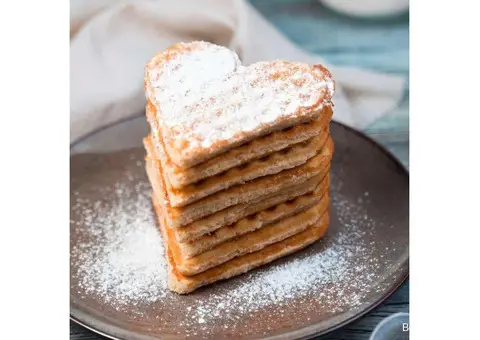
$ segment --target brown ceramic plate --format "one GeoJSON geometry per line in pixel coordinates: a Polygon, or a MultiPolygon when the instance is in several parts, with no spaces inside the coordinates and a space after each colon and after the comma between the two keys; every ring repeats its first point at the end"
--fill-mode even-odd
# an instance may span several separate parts
{"type": "Polygon", "coordinates": [[[178,339],[188,337],[197,339],[252,338],[287,339],[307,338],[331,331],[360,317],[386,299],[408,276],[409,206],[409,176],[403,166],[384,149],[360,133],[332,122],[331,133],[336,146],[331,168],[332,178],[330,214],[330,226],[326,237],[307,249],[241,276],[206,287],[186,296],[177,295],[165,289],[165,270],[161,244],[149,203],[150,190],[143,167],[144,150],[140,147],[141,138],[149,130],[141,117],[97,131],[72,146],[71,167],[71,319],[86,327],[110,338],[133,339],[178,339]]]}

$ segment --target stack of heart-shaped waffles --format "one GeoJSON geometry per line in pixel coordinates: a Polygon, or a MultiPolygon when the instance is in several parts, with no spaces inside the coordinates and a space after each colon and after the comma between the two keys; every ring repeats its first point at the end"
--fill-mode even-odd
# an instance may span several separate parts
{"type": "Polygon", "coordinates": [[[323,66],[282,61],[260,62],[247,67],[241,65],[237,55],[226,48],[203,42],[178,44],[156,55],[146,66],[145,85],[147,101],[146,111],[152,134],[143,140],[147,151],[147,172],[153,188],[153,201],[163,238],[169,266],[169,289],[179,293],[188,293],[201,286],[237,275],[303,248],[322,237],[328,226],[329,170],[334,147],[328,131],[332,113],[331,99],[335,86],[329,72],[323,66]]]}

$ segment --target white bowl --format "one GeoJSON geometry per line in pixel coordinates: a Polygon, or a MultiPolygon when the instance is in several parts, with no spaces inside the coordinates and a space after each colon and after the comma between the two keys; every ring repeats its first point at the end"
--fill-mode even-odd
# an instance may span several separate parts
{"type": "Polygon", "coordinates": [[[369,340],[405,340],[409,339],[409,313],[403,313],[395,313],[384,319],[376,326],[369,340]]]}
{"type": "Polygon", "coordinates": [[[377,17],[388,17],[397,15],[406,12],[409,7],[409,0],[337,0],[317,0],[327,7],[338,12],[355,17],[366,17],[370,18],[377,17]]]}

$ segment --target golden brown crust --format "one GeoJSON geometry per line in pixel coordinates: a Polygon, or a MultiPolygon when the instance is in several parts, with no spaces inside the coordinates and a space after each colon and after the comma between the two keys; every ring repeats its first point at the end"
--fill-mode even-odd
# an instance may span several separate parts
{"type": "Polygon", "coordinates": [[[203,235],[211,233],[223,227],[232,225],[242,218],[273,207],[279,204],[285,203],[290,200],[295,200],[303,195],[311,195],[316,192],[320,194],[323,191],[328,173],[315,176],[305,182],[267,196],[263,196],[251,202],[230,207],[192,223],[182,228],[175,228],[175,236],[178,242],[187,242],[198,238],[203,235]]]}
{"type": "Polygon", "coordinates": [[[329,196],[326,195],[317,203],[313,206],[292,216],[285,217],[276,222],[269,224],[258,229],[247,233],[234,239],[220,244],[200,254],[190,258],[185,258],[182,254],[177,243],[174,239],[171,228],[166,227],[166,232],[169,233],[169,239],[172,240],[169,245],[178,271],[185,276],[192,276],[219,265],[233,258],[257,251],[269,245],[280,241],[303,231],[317,222],[328,208],[329,200],[329,196]]]}
{"type": "Polygon", "coordinates": [[[303,165],[293,169],[285,170],[277,174],[258,178],[243,185],[236,186],[210,196],[185,207],[174,208],[170,204],[165,189],[165,184],[163,178],[163,173],[160,163],[152,159],[153,146],[150,137],[143,140],[149,156],[147,154],[147,162],[151,168],[147,167],[147,173],[154,189],[155,193],[158,197],[159,201],[164,202],[165,212],[167,219],[167,223],[173,227],[181,227],[221,210],[235,205],[249,202],[263,195],[269,195],[292,186],[300,184],[317,175],[328,171],[330,160],[332,156],[333,142],[329,141],[326,148],[322,149],[321,153],[311,159],[303,165]]]}
{"type": "Polygon", "coordinates": [[[315,242],[324,236],[327,231],[329,222],[329,214],[325,213],[321,219],[314,225],[304,231],[279,242],[269,245],[261,250],[238,257],[194,276],[187,277],[179,273],[176,267],[171,251],[168,246],[169,243],[168,236],[165,231],[163,218],[159,207],[154,198],[154,205],[160,229],[162,233],[168,265],[168,283],[169,289],[180,294],[185,294],[190,293],[199,288],[217,281],[224,280],[247,272],[253,269],[300,250],[315,242]]]}
{"type": "Polygon", "coordinates": [[[179,189],[189,185],[224,172],[230,169],[243,166],[252,161],[269,155],[275,152],[282,151],[295,145],[320,136],[327,138],[329,133],[329,123],[333,114],[331,107],[324,108],[320,118],[304,124],[297,125],[285,130],[278,131],[257,139],[233,149],[227,151],[205,162],[189,168],[180,168],[172,162],[165,150],[156,119],[154,105],[147,101],[146,111],[147,119],[150,125],[154,144],[158,159],[161,161],[165,176],[172,188],[179,189]]]}
{"type": "Polygon", "coordinates": [[[328,199],[328,189],[330,182],[329,174],[326,176],[313,192],[308,193],[257,212],[235,222],[234,224],[217,229],[213,232],[192,239],[186,242],[179,242],[179,231],[187,231],[190,227],[171,229],[173,239],[177,240],[177,246],[182,258],[191,258],[223,243],[248,233],[259,229],[265,226],[279,221],[284,218],[289,217],[310,208],[324,199],[328,199]]]}
{"type": "Polygon", "coordinates": [[[257,178],[276,174],[284,170],[291,169],[306,163],[310,159],[316,155],[328,142],[329,135],[326,131],[323,135],[315,137],[306,142],[297,144],[289,148],[271,154],[260,159],[255,160],[240,167],[232,168],[218,175],[207,178],[200,182],[186,186],[180,189],[173,189],[162,163],[163,177],[166,185],[165,187],[171,207],[182,207],[193,203],[201,199],[227,189],[236,185],[244,184],[257,178]]]}

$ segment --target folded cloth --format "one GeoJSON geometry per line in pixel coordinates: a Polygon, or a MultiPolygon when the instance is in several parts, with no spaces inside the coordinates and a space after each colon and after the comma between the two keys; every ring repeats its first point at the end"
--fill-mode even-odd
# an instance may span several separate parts
{"type": "Polygon", "coordinates": [[[144,66],[155,53],[179,41],[203,40],[226,46],[236,51],[245,65],[263,60],[280,59],[325,65],[332,73],[337,85],[334,99],[335,111],[333,119],[357,128],[364,128],[395,107],[403,96],[404,77],[380,74],[354,68],[336,67],[329,65],[318,56],[302,51],[281,34],[248,3],[241,0],[198,0],[194,1],[180,0],[171,1],[167,0],[99,0],[93,1],[71,0],[70,60],[71,64],[71,143],[98,128],[140,113],[146,107],[143,86],[144,66]]]}

